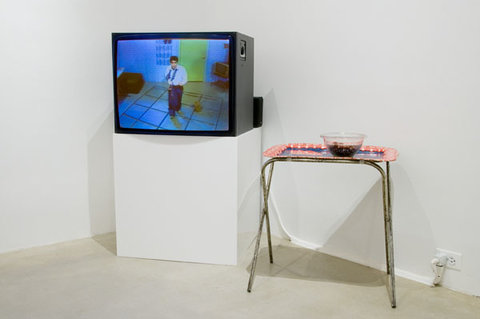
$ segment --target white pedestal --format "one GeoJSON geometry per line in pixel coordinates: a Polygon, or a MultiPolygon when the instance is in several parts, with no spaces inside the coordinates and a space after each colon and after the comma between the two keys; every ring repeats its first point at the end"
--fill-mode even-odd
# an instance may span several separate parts
{"type": "Polygon", "coordinates": [[[261,204],[260,198],[261,140],[261,128],[252,130],[237,137],[150,136],[119,134],[114,134],[114,160],[117,252],[119,256],[219,264],[236,264],[239,251],[237,237],[239,233],[252,233],[256,231],[261,204]]]}

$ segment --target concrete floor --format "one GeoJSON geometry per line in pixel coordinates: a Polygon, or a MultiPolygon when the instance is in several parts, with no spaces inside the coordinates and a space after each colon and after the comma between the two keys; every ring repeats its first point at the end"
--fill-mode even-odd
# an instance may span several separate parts
{"type": "Polygon", "coordinates": [[[269,265],[265,244],[261,250],[252,294],[246,291],[253,246],[241,256],[238,266],[223,266],[115,257],[115,234],[105,234],[97,237],[24,250],[0,255],[0,318],[50,318],[263,318],[456,318],[480,318],[480,298],[461,294],[439,287],[433,288],[397,277],[397,309],[390,308],[385,284],[386,275],[382,272],[347,261],[295,246],[284,240],[274,238],[274,265],[269,265]]]}

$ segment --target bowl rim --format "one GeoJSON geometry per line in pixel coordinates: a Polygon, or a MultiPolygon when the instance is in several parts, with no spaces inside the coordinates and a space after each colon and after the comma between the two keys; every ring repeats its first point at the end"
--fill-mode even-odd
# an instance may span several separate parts
{"type": "Polygon", "coordinates": [[[362,133],[346,132],[328,132],[330,133],[325,133],[320,135],[320,137],[334,138],[336,137],[343,138],[366,138],[367,136],[367,135],[362,133]]]}

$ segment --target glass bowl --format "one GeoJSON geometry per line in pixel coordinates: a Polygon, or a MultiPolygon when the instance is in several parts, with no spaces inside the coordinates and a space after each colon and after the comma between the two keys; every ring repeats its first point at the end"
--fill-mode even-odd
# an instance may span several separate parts
{"type": "Polygon", "coordinates": [[[331,133],[327,133],[320,136],[324,139],[324,143],[330,152],[330,153],[336,157],[352,157],[356,154],[363,144],[366,135],[358,133],[336,132],[331,133]]]}

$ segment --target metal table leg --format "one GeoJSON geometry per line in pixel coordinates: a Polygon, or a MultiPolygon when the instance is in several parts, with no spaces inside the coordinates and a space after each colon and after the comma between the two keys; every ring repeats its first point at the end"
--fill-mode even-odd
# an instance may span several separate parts
{"type": "Polygon", "coordinates": [[[389,278],[389,285],[388,290],[392,308],[396,308],[395,280],[393,242],[392,223],[390,172],[389,162],[386,162],[386,173],[380,165],[371,161],[359,161],[344,159],[336,159],[332,160],[328,159],[296,158],[273,158],[264,163],[262,168],[261,177],[263,191],[264,207],[261,213],[257,238],[247,291],[250,292],[253,284],[261,237],[264,219],[267,221],[267,232],[270,263],[273,263],[272,249],[270,227],[268,205],[268,199],[275,160],[276,161],[311,162],[345,163],[348,164],[363,164],[371,166],[377,169],[380,173],[382,177],[382,187],[384,218],[385,246],[386,256],[386,267],[389,278]],[[267,182],[265,178],[265,169],[271,165],[267,182]]]}
{"type": "Polygon", "coordinates": [[[271,239],[270,225],[268,209],[268,199],[273,171],[274,167],[274,160],[269,160],[263,165],[261,175],[261,179],[263,192],[264,204],[264,208],[261,213],[254,255],[252,262],[250,276],[247,291],[250,292],[252,287],[259,250],[264,218],[267,222],[267,236],[268,242],[270,263],[273,263],[273,259],[271,239]],[[265,170],[268,165],[272,165],[269,171],[268,182],[266,182],[265,177],[265,170]]]}
{"type": "Polygon", "coordinates": [[[386,265],[387,275],[389,275],[389,283],[387,283],[387,290],[388,290],[392,308],[396,308],[395,280],[394,261],[393,244],[392,221],[391,196],[390,191],[390,173],[389,162],[386,162],[386,173],[380,165],[372,162],[364,162],[363,164],[369,165],[377,169],[380,173],[382,177],[382,191],[383,199],[384,221],[385,244],[386,260],[386,265]]]}
{"type": "Polygon", "coordinates": [[[391,301],[392,309],[396,307],[395,279],[394,260],[393,236],[392,227],[392,217],[391,198],[391,194],[390,171],[389,162],[386,162],[386,186],[387,210],[387,221],[386,225],[387,241],[387,248],[388,262],[387,269],[389,269],[390,281],[390,287],[391,301]]]}

